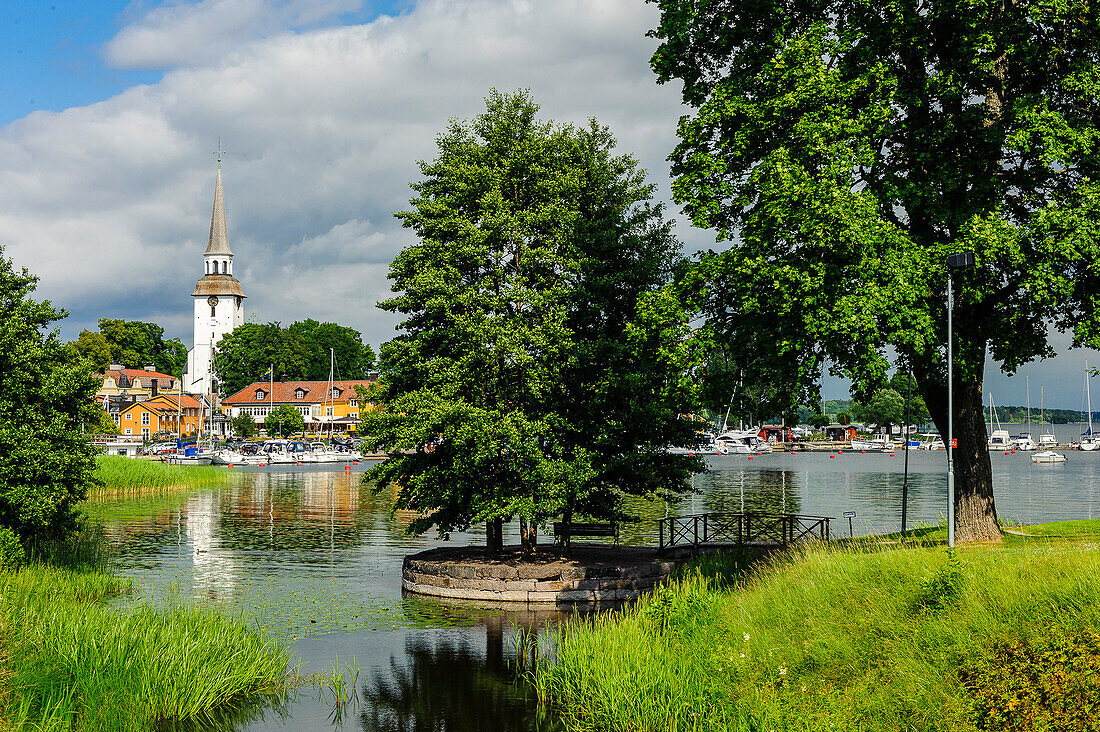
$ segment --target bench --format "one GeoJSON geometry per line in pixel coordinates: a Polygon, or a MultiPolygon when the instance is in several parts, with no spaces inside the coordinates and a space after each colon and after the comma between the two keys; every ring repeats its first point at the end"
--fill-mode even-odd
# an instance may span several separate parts
{"type": "Polygon", "coordinates": [[[618,533],[616,525],[611,523],[575,523],[555,522],[553,526],[554,536],[559,540],[568,534],[569,538],[580,536],[591,536],[598,537],[602,536],[611,537],[617,537],[618,533]]]}

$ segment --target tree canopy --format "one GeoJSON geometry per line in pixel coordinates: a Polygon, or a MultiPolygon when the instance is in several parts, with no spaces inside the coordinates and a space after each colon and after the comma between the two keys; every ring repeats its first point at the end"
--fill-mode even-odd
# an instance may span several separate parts
{"type": "Polygon", "coordinates": [[[26,543],[59,538],[78,524],[77,504],[85,498],[87,486],[94,481],[95,450],[82,436],[81,423],[96,425],[102,413],[93,403],[97,384],[85,359],[63,345],[56,330],[47,329],[67,314],[47,302],[30,299],[38,280],[25,269],[16,270],[0,249],[0,452],[5,462],[0,474],[0,526],[13,530],[26,543]]]}
{"type": "Polygon", "coordinates": [[[614,154],[614,137],[594,120],[584,129],[537,120],[537,107],[525,92],[507,95],[493,91],[486,100],[486,111],[471,122],[454,121],[437,138],[437,159],[423,163],[410,209],[397,215],[416,238],[390,265],[395,296],[379,306],[405,316],[398,337],[382,346],[382,376],[372,399],[383,406],[366,414],[362,431],[392,456],[369,473],[382,486],[397,485],[397,507],[417,512],[411,532],[462,530],[477,520],[490,523],[489,546],[499,548],[499,522],[519,518],[524,545],[534,545],[537,526],[552,516],[584,515],[599,520],[622,518],[625,494],[655,496],[683,492],[699,459],[666,454],[666,446],[693,442],[694,424],[678,416],[686,412],[693,382],[684,376],[688,355],[686,319],[673,293],[663,287],[671,281],[680,248],[633,157],[614,154]]]}
{"type": "Polygon", "coordinates": [[[104,371],[110,363],[120,363],[128,368],[141,369],[152,363],[158,372],[177,376],[181,374],[187,358],[187,349],[179,339],[164,339],[164,328],[153,323],[106,318],[100,318],[98,322],[99,331],[83,330],[75,341],[69,342],[68,347],[89,360],[97,370],[104,371]]]}
{"type": "MultiPolygon", "coordinates": [[[[295,408],[288,405],[280,405],[267,414],[264,421],[264,426],[269,436],[275,435],[286,436],[304,431],[304,416],[295,408]]],[[[236,420],[234,426],[235,430],[237,426],[236,420]]]]}
{"type": "Polygon", "coordinates": [[[308,380],[327,380],[330,367],[330,347],[334,352],[334,368],[336,379],[364,379],[374,366],[375,354],[370,345],[363,343],[359,332],[349,327],[307,319],[283,328],[280,323],[258,324],[243,324],[222,338],[216,346],[213,361],[213,368],[225,394],[232,394],[258,380],[273,366],[275,379],[308,380]]]}
{"type": "Polygon", "coordinates": [[[1011,374],[1020,364],[1052,354],[1051,330],[1072,330],[1075,344],[1100,345],[1098,240],[1095,224],[1100,208],[1097,153],[1100,77],[1096,54],[1100,18],[1088,4],[1040,1],[948,0],[878,4],[837,0],[740,2],[733,0],[655,0],[662,12],[652,64],[661,82],[681,80],[684,102],[695,110],[678,124],[679,144],[671,155],[675,198],[697,226],[711,228],[730,248],[703,256],[699,276],[715,297],[707,317],[721,324],[734,312],[756,330],[758,356],[773,356],[802,385],[819,380],[823,364],[852,378],[863,399],[884,379],[891,347],[902,367],[910,370],[937,426],[946,434],[946,254],[972,250],[977,266],[955,272],[955,409],[958,540],[999,537],[981,407],[983,373],[987,355],[1011,374]]]}

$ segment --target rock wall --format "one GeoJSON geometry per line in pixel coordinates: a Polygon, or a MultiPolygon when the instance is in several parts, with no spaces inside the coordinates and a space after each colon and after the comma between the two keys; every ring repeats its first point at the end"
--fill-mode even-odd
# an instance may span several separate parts
{"type": "Polygon", "coordinates": [[[637,563],[584,565],[579,563],[555,562],[533,565],[451,560],[424,557],[425,553],[405,557],[401,584],[405,591],[418,594],[457,599],[538,604],[598,603],[633,599],[649,591],[666,579],[675,567],[675,562],[653,561],[637,563]]]}

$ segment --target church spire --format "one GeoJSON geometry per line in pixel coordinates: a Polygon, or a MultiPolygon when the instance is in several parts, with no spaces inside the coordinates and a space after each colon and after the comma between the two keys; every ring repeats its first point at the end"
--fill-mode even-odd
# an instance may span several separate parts
{"type": "Polygon", "coordinates": [[[208,247],[205,252],[206,255],[232,255],[228,242],[228,238],[223,195],[221,171],[219,159],[219,168],[217,174],[211,224],[208,247]]]}

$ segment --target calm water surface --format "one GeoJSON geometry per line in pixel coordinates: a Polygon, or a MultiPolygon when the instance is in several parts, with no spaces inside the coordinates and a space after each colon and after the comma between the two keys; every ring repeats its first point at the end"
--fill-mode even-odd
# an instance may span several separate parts
{"type": "MultiPolygon", "coordinates": [[[[553,719],[539,716],[532,694],[514,678],[515,628],[538,628],[565,615],[485,608],[401,596],[400,573],[403,555],[442,544],[437,538],[403,536],[408,516],[390,514],[391,495],[376,496],[360,487],[362,465],[349,472],[297,466],[292,472],[266,468],[244,469],[239,485],[196,492],[182,497],[97,502],[89,508],[104,521],[118,554],[120,571],[136,582],[138,602],[208,601],[230,606],[261,628],[288,640],[304,673],[355,662],[359,669],[353,702],[339,710],[318,690],[309,688],[281,709],[255,710],[232,728],[248,730],[342,729],[398,732],[492,730],[527,732],[557,729],[553,719]]],[[[855,534],[896,530],[899,526],[904,457],[881,454],[778,453],[760,456],[709,457],[710,472],[695,478],[696,493],[676,506],[639,503],[631,508],[646,520],[622,533],[627,543],[655,543],[655,518],[709,511],[768,510],[835,517],[833,536],[849,533],[842,512],[855,511],[855,534]]],[[[1070,452],[1062,465],[1033,465],[1025,454],[992,454],[999,516],[1023,523],[1100,517],[1100,454],[1070,452]]],[[[945,453],[911,452],[909,525],[942,521],[945,505],[945,453]]],[[[483,534],[453,534],[450,544],[482,543],[483,534]]],[[[1059,426],[1059,440],[1067,442],[1081,430],[1075,426],[1059,426]]]]}

